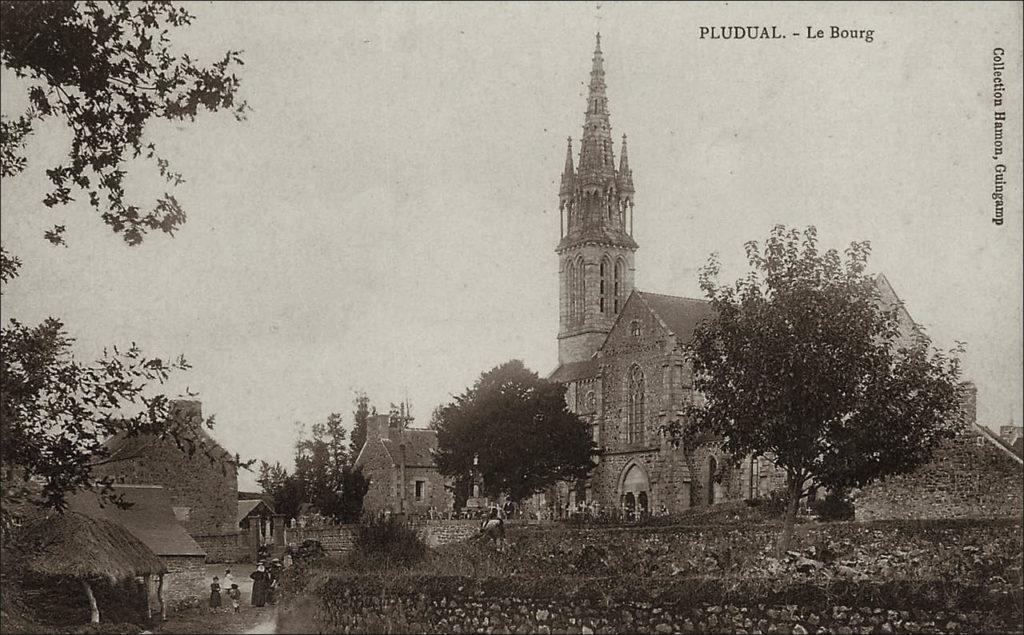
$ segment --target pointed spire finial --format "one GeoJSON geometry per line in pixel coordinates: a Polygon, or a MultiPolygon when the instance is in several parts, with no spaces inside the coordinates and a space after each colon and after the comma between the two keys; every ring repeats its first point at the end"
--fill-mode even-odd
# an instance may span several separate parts
{"type": "Polygon", "coordinates": [[[627,173],[629,170],[627,148],[627,135],[623,133],[622,138],[619,172],[623,174],[627,173]]]}
{"type": "Polygon", "coordinates": [[[572,142],[571,137],[567,137],[567,145],[566,160],[563,175],[570,175],[574,173],[573,159],[572,154],[572,142]]]}
{"type": "Polygon", "coordinates": [[[601,37],[600,32],[596,32],[596,46],[595,53],[601,53],[600,42],[601,44],[601,37]]]}

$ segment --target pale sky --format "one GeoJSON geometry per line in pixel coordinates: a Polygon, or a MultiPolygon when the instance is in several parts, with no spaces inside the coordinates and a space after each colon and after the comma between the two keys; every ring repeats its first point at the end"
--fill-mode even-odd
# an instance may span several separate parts
{"type": "MultiPolygon", "coordinates": [[[[29,143],[29,171],[3,183],[2,243],[25,263],[3,297],[3,316],[35,323],[51,315],[64,319],[83,359],[96,356],[104,346],[137,342],[151,355],[184,355],[195,367],[167,389],[198,391],[221,444],[244,457],[291,462],[295,421],[312,422],[339,410],[350,423],[354,390],[365,389],[380,410],[408,396],[421,426],[435,406],[464,390],[481,372],[514,357],[545,376],[557,363],[557,191],[567,136],[580,137],[595,31],[601,30],[614,139],[627,132],[636,191],[637,288],[698,298],[697,272],[712,251],[722,252],[727,281],[743,273],[743,241],[765,238],[774,224],[817,225],[822,246],[843,248],[853,239],[873,242],[872,270],[884,271],[912,314],[943,348],[966,341],[965,376],[979,385],[979,421],[993,427],[1022,419],[1021,4],[904,4],[361,4],[190,3],[196,24],[176,40],[209,63],[229,49],[243,49],[242,95],[253,107],[247,122],[237,123],[227,114],[202,116],[194,125],[156,125],[151,136],[187,182],[175,191],[190,219],[175,238],[151,234],[141,247],[127,248],[84,202],[49,211],[40,202],[46,188],[43,169],[59,163],[71,136],[56,121],[38,130],[29,143]],[[993,159],[992,51],[1006,49],[1008,92],[1008,203],[1003,227],[992,225],[993,159]],[[788,39],[773,41],[698,40],[699,26],[778,25],[788,39]],[[807,26],[874,29],[873,40],[806,40],[807,26]],[[68,248],[52,247],[41,236],[54,223],[67,224],[68,248]]],[[[4,74],[3,113],[23,108],[23,85],[4,74]]],[[[139,197],[155,198],[153,168],[142,166],[130,184],[139,197]]],[[[255,488],[253,476],[242,474],[239,486],[255,488]]]]}

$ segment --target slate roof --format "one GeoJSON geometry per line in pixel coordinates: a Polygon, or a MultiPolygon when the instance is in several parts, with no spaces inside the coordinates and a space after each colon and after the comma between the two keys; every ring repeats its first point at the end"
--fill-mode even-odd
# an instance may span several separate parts
{"type": "Polygon", "coordinates": [[[273,513],[272,509],[265,501],[258,499],[251,499],[249,500],[241,500],[237,501],[237,523],[240,523],[255,510],[260,506],[266,507],[269,512],[273,513]]]}
{"type": "Polygon", "coordinates": [[[549,380],[561,383],[566,383],[588,378],[596,377],[599,370],[599,365],[597,359],[592,359],[564,364],[555,369],[549,377],[549,380]]]}
{"type": "Polygon", "coordinates": [[[121,525],[159,556],[206,556],[205,551],[198,545],[178,522],[171,507],[170,497],[162,486],[148,485],[114,485],[113,492],[131,505],[128,509],[122,509],[109,502],[102,506],[100,497],[91,491],[80,492],[69,499],[68,506],[70,510],[95,518],[103,518],[121,525]]]}
{"type": "MultiPolygon", "coordinates": [[[[437,448],[437,435],[434,430],[407,428],[402,430],[402,441],[405,445],[405,467],[435,467],[432,451],[437,448]]],[[[400,458],[399,442],[391,439],[380,439],[382,443],[396,465],[400,458]]]]}
{"type": "Polygon", "coordinates": [[[712,308],[706,300],[696,299],[637,291],[636,293],[671,332],[675,334],[681,344],[690,343],[695,329],[700,322],[712,316],[712,308]]]}

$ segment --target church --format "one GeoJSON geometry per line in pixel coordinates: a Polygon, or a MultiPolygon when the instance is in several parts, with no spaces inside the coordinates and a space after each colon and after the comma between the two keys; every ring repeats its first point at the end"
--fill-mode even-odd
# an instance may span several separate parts
{"type": "Polygon", "coordinates": [[[693,506],[756,496],[774,484],[766,482],[773,470],[753,459],[736,471],[716,447],[674,448],[658,430],[681,414],[682,408],[694,398],[691,373],[684,351],[697,324],[711,313],[707,301],[638,291],[635,287],[634,186],[624,134],[617,168],[615,163],[600,39],[598,34],[590,78],[587,106],[578,159],[575,163],[570,137],[559,190],[560,240],[556,249],[559,261],[559,307],[558,366],[548,378],[566,385],[568,406],[590,425],[594,442],[600,450],[598,464],[584,488],[568,493],[570,507],[584,497],[604,510],[677,512],[693,506]]]}

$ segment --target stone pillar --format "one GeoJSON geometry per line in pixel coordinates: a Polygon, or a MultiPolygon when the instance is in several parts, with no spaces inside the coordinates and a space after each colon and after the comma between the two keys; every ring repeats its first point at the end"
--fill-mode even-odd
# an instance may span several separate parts
{"type": "Polygon", "coordinates": [[[253,557],[253,562],[258,561],[259,548],[261,543],[260,538],[260,518],[250,518],[249,533],[249,544],[250,552],[253,557]]]}
{"type": "Polygon", "coordinates": [[[283,547],[285,544],[285,515],[281,514],[273,514],[273,529],[272,531],[274,539],[274,545],[277,547],[283,547]]]}

